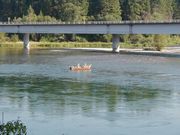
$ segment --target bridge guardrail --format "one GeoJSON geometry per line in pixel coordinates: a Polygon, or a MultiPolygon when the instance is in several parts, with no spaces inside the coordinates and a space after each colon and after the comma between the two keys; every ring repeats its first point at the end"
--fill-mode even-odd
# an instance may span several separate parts
{"type": "Polygon", "coordinates": [[[42,25],[47,24],[57,24],[62,25],[60,24],[65,25],[65,24],[69,25],[74,24],[74,25],[78,24],[77,25],[83,24],[82,25],[88,24],[89,25],[93,24],[92,25],[96,24],[98,25],[103,24],[101,25],[106,24],[144,24],[142,23],[147,24],[148,24],[152,23],[150,24],[154,23],[152,24],[159,23],[180,23],[180,20],[162,20],[158,21],[154,20],[146,20],[132,21],[126,20],[124,21],[90,21],[74,22],[60,22],[62,21],[53,22],[49,21],[51,22],[12,22],[14,21],[8,22],[0,22],[0,25],[24,25],[29,24],[27,25],[34,24],[40,24],[38,25],[44,24],[42,25]]]}

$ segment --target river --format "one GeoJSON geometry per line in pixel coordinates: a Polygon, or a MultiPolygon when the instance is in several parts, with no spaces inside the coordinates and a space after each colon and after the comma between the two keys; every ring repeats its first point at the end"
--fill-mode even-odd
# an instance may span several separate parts
{"type": "Polygon", "coordinates": [[[115,54],[99,52],[78,51],[66,50],[35,49],[28,52],[17,49],[0,49],[0,113],[4,112],[4,118],[6,122],[9,121],[19,119],[27,126],[28,131],[28,135],[130,135],[134,134],[141,135],[180,135],[179,127],[180,123],[180,58],[172,57],[162,57],[138,55],[115,54]],[[79,64],[92,64],[92,71],[86,72],[73,72],[68,69],[70,65],[79,64]]]}

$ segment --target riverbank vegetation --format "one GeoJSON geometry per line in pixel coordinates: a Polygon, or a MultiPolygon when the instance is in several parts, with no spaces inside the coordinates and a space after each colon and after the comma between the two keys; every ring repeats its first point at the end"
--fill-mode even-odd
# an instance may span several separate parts
{"type": "MultiPolygon", "coordinates": [[[[137,48],[147,50],[156,50],[160,51],[162,49],[167,46],[173,46],[179,44],[180,44],[180,40],[179,36],[173,35],[174,36],[164,35],[125,35],[120,37],[122,42],[120,44],[121,48],[128,48],[135,49],[137,48]]],[[[79,37],[80,38],[73,40],[75,41],[67,41],[61,38],[59,41],[58,37],[57,39],[58,35],[54,36],[46,35],[42,35],[41,39],[39,41],[33,40],[31,42],[31,48],[111,48],[112,44],[111,40],[107,41],[95,41],[97,42],[88,41],[83,38],[79,37]]],[[[19,36],[15,34],[11,35],[8,36],[8,35],[0,33],[0,47],[9,48],[21,48],[23,47],[23,43],[20,38],[21,38],[21,35],[19,36]]],[[[35,35],[32,35],[32,39],[33,37],[35,35]]]]}
{"type": "Polygon", "coordinates": [[[17,120],[18,121],[11,121],[6,123],[0,124],[0,135],[26,135],[27,133],[27,128],[26,127],[21,121],[17,120]]]}
{"type": "MultiPolygon", "coordinates": [[[[62,0],[56,1],[58,0],[41,0],[37,1],[29,0],[16,1],[12,0],[8,1],[4,0],[0,0],[0,21],[17,22],[57,22],[61,21],[65,22],[90,21],[111,21],[134,20],[161,20],[161,21],[165,20],[180,19],[180,9],[179,11],[180,4],[179,0],[141,0],[143,1],[135,0],[72,0],[66,1],[62,0]]],[[[53,34],[31,34],[30,41],[39,42],[39,46],[61,47],[62,46],[67,45],[67,47],[72,46],[86,46],[93,47],[97,46],[104,47],[106,43],[108,47],[112,39],[112,35],[87,35],[53,34]],[[78,45],[83,43],[85,45],[78,45]]],[[[121,35],[120,39],[122,43],[121,46],[127,48],[140,48],[161,50],[164,46],[169,45],[173,45],[180,44],[180,37],[176,35],[121,35]]],[[[17,42],[22,39],[23,35],[4,34],[0,33],[0,42],[3,44],[8,44],[6,42],[17,42]]]]}
{"type": "MultiPolygon", "coordinates": [[[[30,45],[31,43],[31,48],[109,48],[111,47],[111,43],[109,42],[110,43],[100,42],[31,42],[30,45]]],[[[3,42],[5,43],[0,43],[0,47],[7,48],[23,48],[23,42],[3,42]]]]}

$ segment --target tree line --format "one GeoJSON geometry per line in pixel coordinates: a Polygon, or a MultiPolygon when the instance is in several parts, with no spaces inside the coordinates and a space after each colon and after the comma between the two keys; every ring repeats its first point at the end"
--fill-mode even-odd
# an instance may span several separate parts
{"type": "Polygon", "coordinates": [[[108,21],[131,20],[163,20],[176,19],[180,19],[180,0],[0,0],[0,21],[8,21],[8,18],[21,17],[27,15],[29,7],[32,6],[36,14],[40,14],[40,13],[44,15],[53,17],[61,21],[102,21],[108,21]]]}

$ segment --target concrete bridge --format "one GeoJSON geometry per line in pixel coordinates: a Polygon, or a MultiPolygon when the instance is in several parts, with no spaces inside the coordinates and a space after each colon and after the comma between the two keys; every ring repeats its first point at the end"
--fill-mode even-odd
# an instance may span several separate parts
{"type": "Polygon", "coordinates": [[[24,35],[24,45],[25,49],[30,47],[29,40],[29,34],[34,33],[52,33],[56,34],[60,33],[65,34],[111,34],[113,35],[112,44],[112,51],[115,52],[119,52],[119,42],[120,44],[119,35],[122,34],[180,34],[180,20],[173,20],[169,21],[123,21],[115,22],[111,21],[85,22],[26,22],[22,23],[10,22],[0,22],[0,32],[9,33],[23,33],[24,35]]]}

